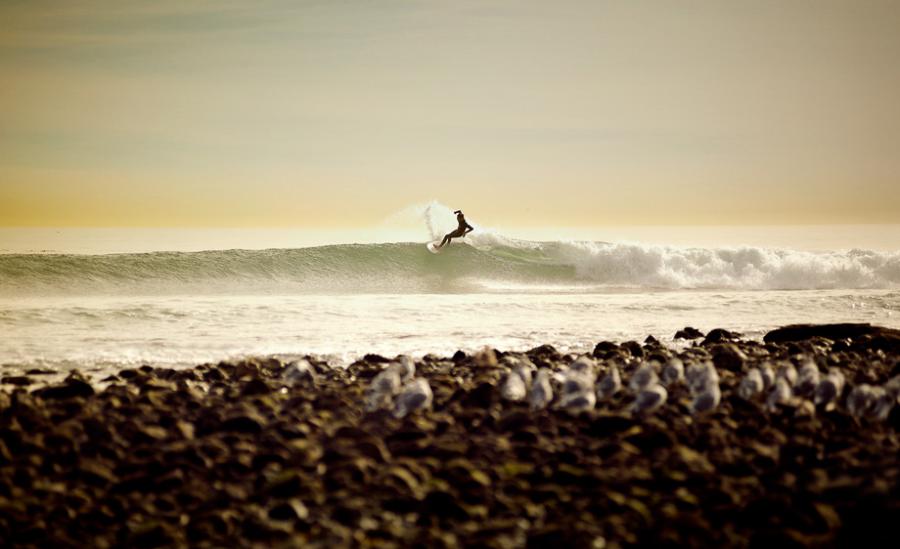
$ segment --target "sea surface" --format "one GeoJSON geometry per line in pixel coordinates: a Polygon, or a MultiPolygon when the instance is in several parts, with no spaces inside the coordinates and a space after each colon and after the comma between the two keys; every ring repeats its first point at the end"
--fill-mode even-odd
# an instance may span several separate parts
{"type": "MultiPolygon", "coordinates": [[[[457,241],[439,255],[428,253],[424,243],[444,230],[447,219],[432,214],[420,241],[288,246],[294,237],[275,238],[256,232],[231,231],[210,240],[208,232],[136,231],[65,231],[65,238],[54,238],[52,229],[0,229],[0,365],[5,373],[39,366],[100,372],[124,365],[186,366],[253,355],[324,355],[342,364],[368,353],[451,354],[458,349],[472,351],[488,345],[507,350],[525,350],[547,342],[569,352],[587,352],[600,340],[640,340],[651,334],[664,341],[688,324],[705,331],[719,326],[758,338],[771,328],[797,322],[867,322],[900,328],[900,253],[895,246],[897,225],[876,230],[818,227],[795,247],[744,245],[740,235],[721,245],[697,245],[672,232],[673,245],[661,244],[667,234],[657,232],[652,239],[592,240],[528,240],[485,229],[457,241]],[[847,248],[849,231],[863,236],[847,248]],[[838,244],[827,250],[829,230],[838,244]],[[234,241],[257,247],[227,248],[234,241]]],[[[749,234],[785,234],[773,229],[749,228],[749,234]]],[[[707,239],[717,229],[693,229],[707,239]]]]}

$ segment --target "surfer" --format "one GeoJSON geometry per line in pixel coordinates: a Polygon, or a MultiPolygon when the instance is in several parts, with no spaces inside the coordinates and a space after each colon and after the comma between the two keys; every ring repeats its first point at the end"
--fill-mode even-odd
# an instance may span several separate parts
{"type": "Polygon", "coordinates": [[[466,222],[463,212],[460,210],[453,211],[456,215],[458,223],[458,227],[456,230],[445,235],[441,243],[436,248],[442,248],[445,244],[449,244],[453,238],[464,237],[469,232],[473,231],[475,229],[466,222]]]}

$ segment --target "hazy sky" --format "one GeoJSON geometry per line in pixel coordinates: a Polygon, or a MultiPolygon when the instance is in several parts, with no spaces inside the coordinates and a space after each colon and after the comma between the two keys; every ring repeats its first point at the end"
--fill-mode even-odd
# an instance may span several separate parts
{"type": "Polygon", "coordinates": [[[624,224],[900,222],[900,2],[839,1],[655,2],[328,1],[314,2],[159,1],[55,2],[4,0],[0,6],[0,225],[175,226],[366,226],[412,204],[436,200],[464,209],[479,223],[495,226],[579,226],[624,224]]]}

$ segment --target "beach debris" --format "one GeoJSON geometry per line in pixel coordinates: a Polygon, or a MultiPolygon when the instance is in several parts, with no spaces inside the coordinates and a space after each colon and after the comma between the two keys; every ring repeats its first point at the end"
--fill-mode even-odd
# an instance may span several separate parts
{"type": "Polygon", "coordinates": [[[814,392],[814,403],[818,406],[825,406],[837,400],[843,391],[845,383],[845,377],[838,369],[832,368],[819,382],[814,392]]]}
{"type": "Polygon", "coordinates": [[[300,359],[291,362],[286,366],[282,372],[281,377],[284,382],[292,386],[301,383],[314,380],[316,375],[314,369],[308,360],[304,359],[300,359]]]}
{"type": "Polygon", "coordinates": [[[365,408],[368,412],[391,407],[394,397],[401,391],[402,382],[399,368],[393,368],[389,366],[374,377],[367,390],[365,408]]]}
{"type": "Polygon", "coordinates": [[[640,392],[641,390],[658,382],[658,377],[653,363],[645,362],[633,373],[629,382],[629,388],[634,392],[640,392]]]}
{"type": "Polygon", "coordinates": [[[403,385],[399,393],[396,398],[396,402],[394,410],[394,416],[398,418],[402,418],[418,410],[431,407],[433,399],[433,394],[430,386],[427,380],[423,378],[416,378],[403,385]]]}
{"type": "Polygon", "coordinates": [[[738,395],[745,400],[751,400],[764,390],[765,386],[762,373],[759,368],[752,368],[741,381],[738,388],[738,395]]]}
{"type": "Polygon", "coordinates": [[[539,410],[544,408],[553,400],[553,392],[551,384],[549,370],[542,368],[537,371],[528,396],[529,401],[529,405],[532,410],[539,410]]]}
{"type": "Polygon", "coordinates": [[[776,377],[775,382],[766,400],[766,407],[771,410],[775,410],[780,406],[788,403],[792,397],[792,389],[790,383],[783,377],[776,377]]]}
{"type": "Polygon", "coordinates": [[[560,388],[560,396],[557,407],[574,414],[586,410],[593,409],[596,403],[596,396],[594,390],[594,382],[591,376],[582,372],[569,369],[564,375],[564,379],[560,388]]]}
{"type": "Polygon", "coordinates": [[[662,370],[661,377],[665,386],[669,387],[684,380],[684,366],[682,361],[677,358],[671,358],[665,365],[662,370]]]}
{"type": "Polygon", "coordinates": [[[631,412],[638,415],[642,415],[651,413],[657,410],[666,402],[668,394],[667,389],[657,382],[656,382],[642,388],[637,394],[635,399],[631,406],[631,412]]]}
{"type": "Polygon", "coordinates": [[[820,380],[820,372],[817,365],[812,361],[808,361],[802,365],[798,372],[797,381],[794,390],[795,394],[802,397],[808,397],[813,394],[820,380]]]}
{"type": "Polygon", "coordinates": [[[597,399],[602,400],[607,400],[616,394],[621,388],[621,378],[618,367],[614,364],[613,364],[599,383],[596,390],[597,399]]]}

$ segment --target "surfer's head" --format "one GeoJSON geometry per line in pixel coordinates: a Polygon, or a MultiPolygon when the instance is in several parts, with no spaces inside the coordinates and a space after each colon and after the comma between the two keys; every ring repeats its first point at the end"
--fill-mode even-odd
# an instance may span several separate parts
{"type": "Polygon", "coordinates": [[[462,210],[456,210],[452,213],[457,214],[462,214],[462,210]]]}

